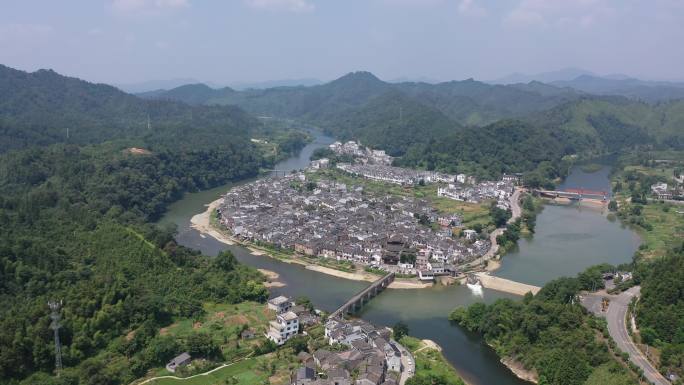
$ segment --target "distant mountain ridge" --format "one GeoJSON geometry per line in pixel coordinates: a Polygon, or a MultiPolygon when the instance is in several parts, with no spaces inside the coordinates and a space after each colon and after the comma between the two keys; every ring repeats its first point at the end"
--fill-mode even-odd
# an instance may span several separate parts
{"type": "Polygon", "coordinates": [[[234,104],[256,115],[270,115],[319,121],[330,115],[336,115],[349,108],[359,108],[372,99],[392,90],[400,92],[416,100],[415,102],[436,109],[456,122],[465,125],[479,125],[488,124],[502,118],[519,117],[531,112],[542,110],[577,98],[579,94],[570,88],[560,88],[552,92],[549,86],[542,92],[534,87],[524,88],[518,85],[512,86],[492,85],[470,79],[461,81],[453,81],[434,84],[419,82],[390,83],[382,81],[370,72],[360,71],[350,73],[330,82],[320,85],[308,87],[282,87],[259,90],[236,91],[230,88],[213,89],[209,87],[197,85],[179,87],[165,92],[140,95],[141,97],[178,100],[193,104],[234,104]]]}
{"type": "Polygon", "coordinates": [[[580,76],[586,75],[595,76],[593,72],[584,69],[573,67],[569,67],[558,70],[539,73],[535,74],[513,73],[503,77],[489,81],[486,83],[509,85],[507,84],[527,83],[534,82],[551,83],[557,81],[565,81],[574,79],[580,76]]]}
{"type": "Polygon", "coordinates": [[[51,70],[40,70],[30,73],[0,65],[0,152],[15,148],[64,142],[87,144],[116,139],[137,139],[160,144],[211,146],[220,138],[227,135],[237,140],[246,140],[249,132],[260,125],[258,121],[237,107],[231,106],[192,106],[174,100],[146,100],[126,93],[112,86],[91,83],[75,78],[63,76],[51,70]]]}
{"type": "Polygon", "coordinates": [[[684,98],[684,83],[657,81],[647,81],[626,77],[616,77],[610,78],[587,75],[583,75],[571,80],[557,81],[552,82],[551,84],[558,87],[567,87],[591,94],[604,95],[618,95],[650,102],[657,102],[684,98]]]}

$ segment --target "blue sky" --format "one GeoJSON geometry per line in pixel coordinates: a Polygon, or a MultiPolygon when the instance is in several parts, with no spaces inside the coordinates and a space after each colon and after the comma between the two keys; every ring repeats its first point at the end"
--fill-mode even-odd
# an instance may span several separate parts
{"type": "Polygon", "coordinates": [[[368,70],[385,79],[425,77],[440,80],[473,78],[492,79],[514,72],[536,73],[568,67],[580,67],[602,74],[622,73],[649,79],[684,79],[684,0],[259,0],[3,0],[0,6],[0,63],[26,70],[51,68],[61,73],[101,82],[128,83],[157,79],[188,78],[221,83],[299,78],[333,79],[351,71],[368,70]]]}

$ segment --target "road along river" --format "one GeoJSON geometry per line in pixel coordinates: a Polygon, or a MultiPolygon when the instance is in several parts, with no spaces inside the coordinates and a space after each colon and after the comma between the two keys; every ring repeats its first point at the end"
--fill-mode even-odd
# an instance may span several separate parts
{"type": "MultiPolygon", "coordinates": [[[[519,379],[502,364],[492,349],[487,346],[480,337],[451,324],[446,317],[453,308],[480,302],[490,303],[500,298],[520,298],[515,295],[484,289],[481,295],[476,295],[464,286],[443,286],[437,285],[431,288],[416,290],[387,289],[362,309],[361,317],[376,324],[390,326],[401,320],[409,326],[411,334],[418,338],[433,340],[441,346],[446,357],[468,383],[475,385],[522,385],[528,383],[519,379]]],[[[178,230],[177,241],[182,245],[200,250],[207,255],[217,255],[220,250],[230,249],[239,261],[257,268],[269,270],[278,274],[278,280],[286,286],[270,288],[272,295],[307,296],[319,307],[328,311],[334,310],[369,283],[348,280],[315,272],[297,264],[289,264],[261,255],[256,255],[244,247],[222,243],[207,234],[203,234],[190,226],[192,216],[206,211],[206,205],[218,198],[232,186],[226,185],[209,190],[186,195],[182,200],[174,203],[160,223],[176,225],[178,230]]],[[[298,156],[280,163],[275,168],[279,170],[304,169],[308,164],[311,153],[316,149],[331,143],[334,139],[324,135],[317,135],[314,142],[306,146],[298,156]]],[[[537,281],[545,282],[563,274],[559,272],[540,271],[541,277],[537,281]]],[[[582,223],[575,223],[571,226],[582,227],[582,223]]],[[[623,258],[630,260],[631,252],[623,258]]],[[[526,283],[538,283],[522,280],[526,283]]]]}

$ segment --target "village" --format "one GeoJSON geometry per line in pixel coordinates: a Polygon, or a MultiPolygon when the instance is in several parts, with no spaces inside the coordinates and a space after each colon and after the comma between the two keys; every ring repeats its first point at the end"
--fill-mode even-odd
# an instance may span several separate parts
{"type": "MultiPolygon", "coordinates": [[[[417,277],[421,280],[433,280],[435,276],[457,274],[459,265],[477,260],[489,251],[491,242],[487,235],[462,226],[462,218],[456,213],[440,214],[427,200],[404,196],[373,194],[366,191],[363,186],[347,184],[324,178],[311,178],[310,173],[332,166],[329,159],[314,160],[308,172],[298,172],[279,178],[266,178],[233,189],[227,193],[218,209],[220,223],[237,239],[261,244],[311,257],[350,262],[356,265],[417,277]]],[[[329,146],[337,154],[354,155],[355,164],[337,163],[337,169],[354,175],[385,183],[408,185],[439,183],[438,195],[451,199],[472,202],[495,201],[499,207],[507,210],[516,179],[509,177],[501,181],[476,183],[472,177],[411,170],[387,165],[392,159],[381,151],[366,149],[354,142],[338,143],[329,146]]]]}
{"type": "MultiPolygon", "coordinates": [[[[330,317],[325,323],[323,339],[327,342],[329,348],[321,348],[310,353],[302,352],[297,357],[302,365],[292,373],[290,384],[295,385],[394,385],[401,384],[415,372],[415,364],[411,355],[405,348],[391,338],[392,334],[388,328],[377,328],[368,322],[358,319],[348,320],[338,317],[330,317]]],[[[310,312],[287,297],[279,296],[268,301],[268,308],[276,312],[276,320],[271,322],[266,337],[278,345],[282,345],[305,329],[321,322],[320,318],[310,312]]]]}
{"type": "MultiPolygon", "coordinates": [[[[298,343],[301,348],[290,351],[292,356],[285,360],[291,363],[280,370],[289,369],[289,379],[283,379],[292,385],[402,385],[416,372],[416,363],[412,353],[395,339],[391,329],[384,327],[377,327],[366,321],[354,318],[348,319],[339,315],[328,315],[314,308],[310,302],[298,303],[293,298],[278,296],[268,301],[262,314],[270,318],[264,326],[258,322],[237,329],[241,343],[248,346],[262,346],[266,340],[273,342],[273,350],[282,347],[288,350],[298,343]]],[[[194,357],[186,350],[166,363],[166,370],[171,373],[187,373],[194,366],[203,365],[203,357],[194,357]]]]}

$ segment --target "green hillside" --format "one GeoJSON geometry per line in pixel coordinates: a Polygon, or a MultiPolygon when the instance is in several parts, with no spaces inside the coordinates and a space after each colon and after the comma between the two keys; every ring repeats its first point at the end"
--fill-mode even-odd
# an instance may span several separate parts
{"type": "MultiPolygon", "coordinates": [[[[212,342],[200,336],[177,339],[162,338],[159,330],[177,320],[201,317],[206,302],[235,303],[266,300],[268,294],[257,271],[237,263],[229,253],[215,260],[175,244],[173,228],[160,228],[153,224],[171,203],[186,193],[254,176],[270,161],[249,140],[249,133],[270,131],[237,107],[191,107],[180,102],[146,101],[104,85],[96,85],[47,71],[27,73],[2,67],[0,71],[0,133],[0,309],[0,382],[10,384],[127,384],[143,375],[149,368],[161,366],[191,342],[211,359],[221,360],[212,342]],[[54,377],[54,345],[47,305],[48,300],[63,300],[62,352],[65,369],[59,378],[54,377]],[[64,127],[71,128],[68,140],[64,127]]],[[[306,139],[287,135],[285,139],[295,148],[306,139]]]]}
{"type": "Polygon", "coordinates": [[[190,106],[176,101],[160,100],[145,100],[122,92],[108,85],[89,83],[79,79],[62,76],[50,70],[41,70],[31,73],[16,70],[0,65],[0,152],[15,148],[64,142],[79,144],[99,143],[106,140],[137,139],[146,144],[181,146],[187,148],[212,145],[226,141],[247,139],[247,134],[260,126],[257,120],[235,107],[190,106]]]}
{"type": "Polygon", "coordinates": [[[569,144],[598,152],[603,150],[614,151],[629,145],[651,145],[681,148],[684,144],[684,100],[673,101],[654,105],[618,97],[583,98],[583,99],[560,106],[533,116],[526,120],[549,130],[562,130],[572,135],[569,144]]]}
{"type": "Polygon", "coordinates": [[[437,110],[459,123],[465,125],[479,125],[488,124],[500,119],[521,116],[530,112],[542,110],[579,97],[573,90],[557,88],[553,94],[548,90],[554,86],[548,86],[542,93],[532,87],[527,89],[511,86],[491,85],[473,80],[455,81],[436,84],[420,83],[390,83],[384,82],[368,72],[353,72],[326,84],[308,87],[280,87],[261,90],[234,91],[228,88],[213,90],[203,85],[192,85],[184,86],[159,94],[149,94],[150,98],[170,99],[193,103],[237,105],[254,114],[302,119],[321,123],[330,117],[353,108],[362,108],[373,99],[391,90],[400,92],[422,104],[437,110]]]}

